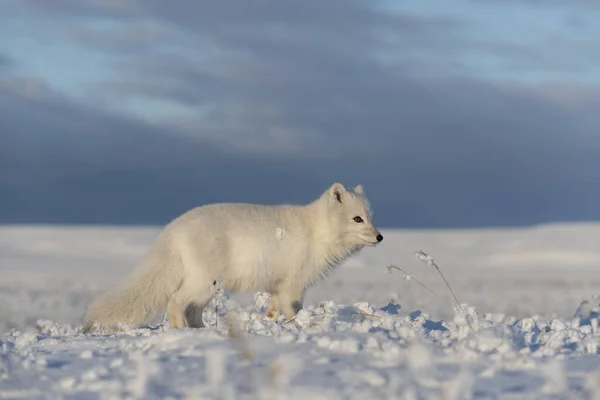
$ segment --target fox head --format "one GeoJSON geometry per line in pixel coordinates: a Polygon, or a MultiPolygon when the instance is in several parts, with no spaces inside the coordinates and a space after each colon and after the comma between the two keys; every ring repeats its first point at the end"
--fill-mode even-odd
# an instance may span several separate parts
{"type": "Polygon", "coordinates": [[[325,201],[327,202],[327,212],[331,233],[336,236],[336,240],[340,243],[349,248],[360,248],[366,246],[374,246],[383,240],[383,235],[373,226],[371,206],[364,194],[362,185],[356,186],[352,191],[348,191],[341,183],[334,183],[324,194],[325,201]]]}

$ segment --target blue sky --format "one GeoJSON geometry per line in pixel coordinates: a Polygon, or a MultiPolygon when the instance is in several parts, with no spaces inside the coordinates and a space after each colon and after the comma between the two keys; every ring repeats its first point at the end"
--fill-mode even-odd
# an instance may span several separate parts
{"type": "Polygon", "coordinates": [[[585,1],[483,0],[380,2],[344,1],[257,1],[231,0],[206,4],[192,1],[9,0],[0,4],[0,117],[5,163],[0,162],[0,193],[6,198],[0,221],[127,223],[160,223],[189,206],[209,201],[230,200],[270,202],[309,200],[333,181],[364,184],[384,222],[396,226],[444,226],[509,225],[598,218],[600,191],[589,185],[599,183],[590,169],[600,167],[600,125],[595,111],[600,102],[600,21],[600,6],[585,1]]]}

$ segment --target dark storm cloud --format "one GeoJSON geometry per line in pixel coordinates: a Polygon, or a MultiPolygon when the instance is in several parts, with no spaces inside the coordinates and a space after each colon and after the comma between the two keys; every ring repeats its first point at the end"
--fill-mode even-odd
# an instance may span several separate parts
{"type": "MultiPolygon", "coordinates": [[[[594,209],[590,188],[598,187],[594,171],[598,171],[597,149],[560,139],[561,126],[552,127],[559,111],[543,104],[526,120],[514,117],[525,104],[532,113],[532,105],[516,97],[500,100],[498,93],[482,91],[470,101],[486,102],[471,117],[469,122],[461,122],[471,104],[464,100],[455,107],[463,112],[453,116],[449,112],[418,115],[379,144],[363,138],[365,151],[346,152],[338,158],[312,160],[307,157],[259,157],[225,154],[206,142],[166,134],[157,128],[78,106],[55,97],[29,99],[4,91],[0,103],[0,117],[7,130],[3,130],[6,155],[3,159],[2,185],[7,195],[2,197],[2,221],[129,223],[163,223],[176,214],[198,203],[223,200],[240,200],[273,203],[284,201],[308,201],[333,181],[340,180],[349,185],[363,182],[372,197],[378,220],[383,225],[453,225],[514,224],[543,221],[549,218],[577,218],[594,209]],[[526,127],[539,134],[521,137],[510,133],[517,127],[524,133],[526,127]],[[491,110],[484,114],[475,115],[482,110],[491,110]]],[[[428,103],[435,111],[434,95],[415,101],[428,103]]],[[[418,103],[412,110],[420,110],[418,103]]]]}
{"type": "MultiPolygon", "coordinates": [[[[449,226],[525,224],[552,220],[596,218],[600,199],[597,171],[600,165],[599,123],[592,108],[563,106],[527,89],[496,86],[463,76],[448,79],[443,72],[452,66],[443,53],[426,50],[467,47],[464,30],[470,22],[385,13],[362,1],[304,2],[233,1],[204,3],[189,1],[106,2],[80,1],[73,8],[70,1],[50,2],[28,0],[28,5],[65,16],[89,17],[98,14],[129,23],[151,19],[182,36],[181,42],[166,34],[157,45],[185,43],[185,51],[152,51],[150,44],[114,66],[122,78],[97,85],[118,96],[158,98],[192,108],[211,107],[207,114],[193,121],[176,121],[164,126],[150,125],[98,109],[81,106],[56,94],[28,97],[18,90],[4,90],[0,102],[5,149],[2,183],[5,193],[0,219],[10,221],[161,223],[194,204],[224,200],[268,202],[308,201],[336,180],[350,185],[363,183],[372,200],[378,224],[401,226],[449,226]],[[191,131],[208,140],[190,137],[191,131]]],[[[89,37],[91,44],[108,51],[117,38],[110,35],[89,37]]]]}
{"type": "Polygon", "coordinates": [[[306,178],[296,172],[293,164],[284,165],[284,171],[277,170],[277,160],[257,160],[242,156],[230,157],[218,151],[214,146],[200,140],[165,135],[159,128],[78,105],[51,93],[41,96],[24,96],[22,92],[13,90],[0,90],[0,119],[2,123],[2,154],[0,168],[0,187],[2,191],[0,217],[5,222],[63,222],[130,223],[162,223],[199,201],[216,201],[222,198],[264,200],[258,193],[278,186],[290,179],[301,186],[286,187],[286,192],[275,195],[280,201],[299,197],[308,200],[323,188],[313,182],[303,182],[306,178]]]}

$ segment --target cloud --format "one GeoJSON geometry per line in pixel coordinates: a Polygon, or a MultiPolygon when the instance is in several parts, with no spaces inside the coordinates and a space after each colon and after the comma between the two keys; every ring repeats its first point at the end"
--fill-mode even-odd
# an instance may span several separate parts
{"type": "Polygon", "coordinates": [[[207,141],[182,136],[176,138],[153,126],[76,105],[58,97],[31,98],[20,96],[18,92],[3,92],[0,104],[0,118],[11,128],[3,140],[7,152],[2,169],[9,173],[0,175],[5,192],[0,218],[5,221],[125,223],[164,223],[176,214],[197,204],[215,201],[254,201],[270,203],[311,200],[334,180],[349,184],[364,183],[382,225],[430,226],[456,226],[488,224],[517,224],[543,221],[549,218],[582,218],[594,209],[591,185],[599,165],[595,143],[568,139],[560,133],[569,127],[568,116],[557,115],[557,110],[542,102],[536,111],[527,101],[482,90],[478,95],[465,93],[466,100],[441,113],[438,96],[448,99],[454,88],[432,92],[431,97],[413,98],[412,107],[399,107],[401,127],[393,128],[379,125],[373,130],[388,129],[387,135],[378,134],[373,138],[356,135],[354,144],[344,144],[345,137],[325,136],[320,143],[330,149],[341,146],[340,155],[313,159],[309,153],[292,158],[275,155],[269,157],[227,152],[207,141]],[[427,103],[432,111],[416,113],[422,105],[427,103]],[[525,120],[519,109],[524,106],[531,115],[525,120]]]}
{"type": "Polygon", "coordinates": [[[14,62],[13,61],[8,55],[0,53],[0,73],[9,69],[13,67],[14,66],[14,62]]]}
{"type": "Polygon", "coordinates": [[[573,7],[584,8],[598,8],[599,4],[593,1],[585,0],[574,0],[567,3],[560,0],[470,0],[474,3],[487,4],[516,6],[534,6],[543,8],[546,7],[556,7],[556,6],[573,9],[573,7]]]}
{"type": "MultiPolygon", "coordinates": [[[[24,96],[22,91],[0,90],[0,118],[8,129],[2,131],[3,150],[0,183],[2,189],[0,219],[4,221],[127,223],[164,223],[176,212],[192,206],[199,199],[216,201],[220,198],[265,198],[252,193],[282,183],[288,178],[271,166],[277,163],[240,156],[228,156],[209,143],[193,138],[174,138],[147,124],[82,106],[56,95],[41,97],[24,96]]],[[[288,194],[281,194],[277,197],[290,199],[290,194],[306,198],[304,191],[287,187],[288,194]]],[[[288,165],[288,177],[302,183],[304,178],[295,174],[293,165],[288,165]]]]}
{"type": "Polygon", "coordinates": [[[104,53],[111,73],[89,82],[86,100],[82,102],[38,79],[10,78],[0,88],[0,120],[6,121],[0,180],[4,193],[0,221],[162,223],[192,205],[221,200],[266,202],[309,201],[334,181],[365,185],[380,224],[400,226],[454,226],[524,224],[551,220],[592,218],[596,214],[600,191],[593,186],[600,161],[599,123],[593,107],[594,95],[567,104],[547,95],[546,88],[485,80],[473,73],[463,54],[479,51],[524,59],[533,57],[521,45],[471,39],[474,21],[455,16],[431,16],[383,9],[379,4],[356,1],[257,2],[235,1],[204,3],[189,1],[101,2],[92,0],[47,2],[28,0],[21,7],[63,20],[60,39],[104,53]]]}
{"type": "Polygon", "coordinates": [[[51,2],[47,2],[42,0],[21,0],[13,2],[19,6],[24,7],[59,17],[79,16],[96,18],[100,17],[115,18],[123,18],[134,13],[136,1],[108,0],[55,0],[51,2]]]}

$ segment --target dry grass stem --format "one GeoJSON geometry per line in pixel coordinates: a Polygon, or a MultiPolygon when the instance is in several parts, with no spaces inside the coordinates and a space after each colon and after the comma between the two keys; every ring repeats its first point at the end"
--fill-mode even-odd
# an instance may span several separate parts
{"type": "Polygon", "coordinates": [[[372,314],[366,313],[362,311],[355,311],[354,314],[356,314],[373,318],[378,319],[381,317],[372,314]]]}
{"type": "Polygon", "coordinates": [[[388,269],[394,269],[398,270],[403,273],[405,277],[409,277],[411,278],[409,279],[414,281],[430,293],[441,301],[442,300],[440,296],[439,296],[433,291],[423,283],[416,278],[409,274],[401,268],[394,265],[390,265],[389,264],[388,269]]]}
{"type": "Polygon", "coordinates": [[[248,325],[250,322],[254,312],[259,298],[262,297],[262,293],[256,296],[250,313],[246,324],[246,330],[248,330],[248,325]]]}
{"type": "Polygon", "coordinates": [[[418,259],[426,263],[430,266],[434,267],[442,278],[457,304],[458,306],[465,316],[466,320],[470,327],[473,332],[475,332],[474,328],[469,322],[466,314],[466,310],[465,310],[452,289],[449,283],[441,271],[439,267],[435,262],[433,258],[421,250],[422,251],[414,252],[418,259]]]}

